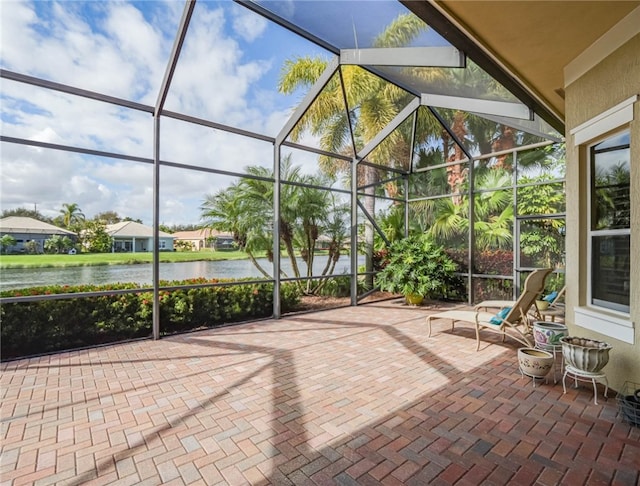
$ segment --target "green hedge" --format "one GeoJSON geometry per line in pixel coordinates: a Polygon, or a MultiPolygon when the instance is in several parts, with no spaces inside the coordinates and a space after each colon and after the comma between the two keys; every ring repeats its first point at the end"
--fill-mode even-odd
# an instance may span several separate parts
{"type": "MultiPolygon", "coordinates": [[[[152,316],[153,296],[151,292],[106,295],[96,297],[74,298],[3,304],[0,310],[2,360],[90,346],[150,336],[152,332],[152,316]]],[[[206,327],[215,327],[223,324],[271,316],[273,312],[273,284],[269,283],[193,288],[160,292],[160,332],[164,335],[206,327]]],[[[0,296],[7,297],[134,289],[141,287],[136,284],[123,284],[39,287],[1,292],[0,296]]],[[[294,285],[286,283],[281,285],[281,307],[283,312],[293,310],[300,300],[300,294],[294,285]]],[[[171,286],[231,282],[218,280],[193,279],[185,281],[161,282],[161,286],[171,286]]]]}

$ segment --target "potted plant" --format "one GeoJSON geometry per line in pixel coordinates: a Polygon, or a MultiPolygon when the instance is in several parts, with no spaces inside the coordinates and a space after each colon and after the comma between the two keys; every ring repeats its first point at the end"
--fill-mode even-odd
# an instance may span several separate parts
{"type": "Polygon", "coordinates": [[[559,339],[562,346],[563,359],[565,364],[577,370],[583,374],[598,374],[609,361],[609,352],[612,348],[611,344],[587,338],[565,336],[559,339]]]}
{"type": "Polygon", "coordinates": [[[447,255],[442,247],[436,245],[431,238],[424,234],[419,234],[395,241],[388,248],[387,260],[383,268],[376,276],[375,283],[383,291],[401,294],[406,298],[408,303],[419,305],[424,298],[446,298],[456,294],[460,287],[460,280],[455,274],[458,265],[447,255]]]}

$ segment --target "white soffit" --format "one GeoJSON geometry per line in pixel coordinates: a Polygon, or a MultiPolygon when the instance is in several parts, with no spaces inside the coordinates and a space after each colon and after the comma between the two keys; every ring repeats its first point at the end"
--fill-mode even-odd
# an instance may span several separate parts
{"type": "Polygon", "coordinates": [[[580,54],[564,68],[564,82],[565,88],[578,79],[606,58],[636,35],[640,34],[640,6],[631,12],[613,27],[580,54]]]}

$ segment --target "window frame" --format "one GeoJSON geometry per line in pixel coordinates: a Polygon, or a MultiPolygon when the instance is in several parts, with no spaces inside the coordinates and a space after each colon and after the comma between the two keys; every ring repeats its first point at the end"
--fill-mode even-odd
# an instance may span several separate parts
{"type": "MultiPolygon", "coordinates": [[[[607,229],[593,229],[592,219],[593,197],[593,180],[595,168],[594,153],[594,147],[605,141],[621,135],[627,132],[631,138],[630,127],[627,125],[620,127],[616,131],[591,142],[586,146],[587,150],[587,263],[587,306],[595,310],[609,312],[624,318],[630,318],[630,306],[625,306],[627,310],[621,310],[622,304],[617,304],[613,302],[607,302],[611,305],[603,305],[595,302],[593,295],[593,241],[594,237],[611,236],[627,236],[631,237],[631,223],[627,228],[607,229]]],[[[630,139],[628,146],[630,151],[630,139]]]]}
{"type": "MultiPolygon", "coordinates": [[[[568,132],[573,140],[573,147],[579,150],[579,162],[582,170],[586,172],[586,179],[589,179],[590,165],[582,165],[590,163],[590,154],[589,147],[603,141],[609,134],[631,128],[631,124],[634,120],[634,105],[639,98],[638,94],[634,95],[621,102],[596,116],[575,127],[568,132]]],[[[577,303],[573,306],[574,322],[577,326],[608,336],[629,344],[635,344],[635,326],[629,315],[600,307],[592,307],[587,301],[583,304],[577,303]]],[[[579,225],[579,235],[586,235],[592,221],[583,220],[581,215],[579,225]]],[[[590,280],[591,276],[589,267],[587,264],[587,289],[580,288],[580,302],[590,290],[590,280]]],[[[579,193],[581,199],[584,192],[588,196],[591,189],[580,184],[579,193]]],[[[630,139],[632,147],[634,142],[634,133],[632,129],[630,139]]],[[[578,273],[581,279],[584,274],[581,268],[578,273]]],[[[588,237],[587,246],[591,244],[588,237]]],[[[586,202],[590,205],[590,199],[586,202]]],[[[590,184],[590,179],[586,182],[590,184]]]]}

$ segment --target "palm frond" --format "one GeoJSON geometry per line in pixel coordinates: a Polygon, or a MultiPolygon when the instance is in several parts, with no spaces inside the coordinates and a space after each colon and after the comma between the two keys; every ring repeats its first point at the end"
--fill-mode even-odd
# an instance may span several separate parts
{"type": "Polygon", "coordinates": [[[412,13],[402,14],[392,21],[386,29],[373,40],[373,47],[400,47],[408,45],[422,33],[426,31],[429,27],[423,21],[413,14],[412,13]]]}

